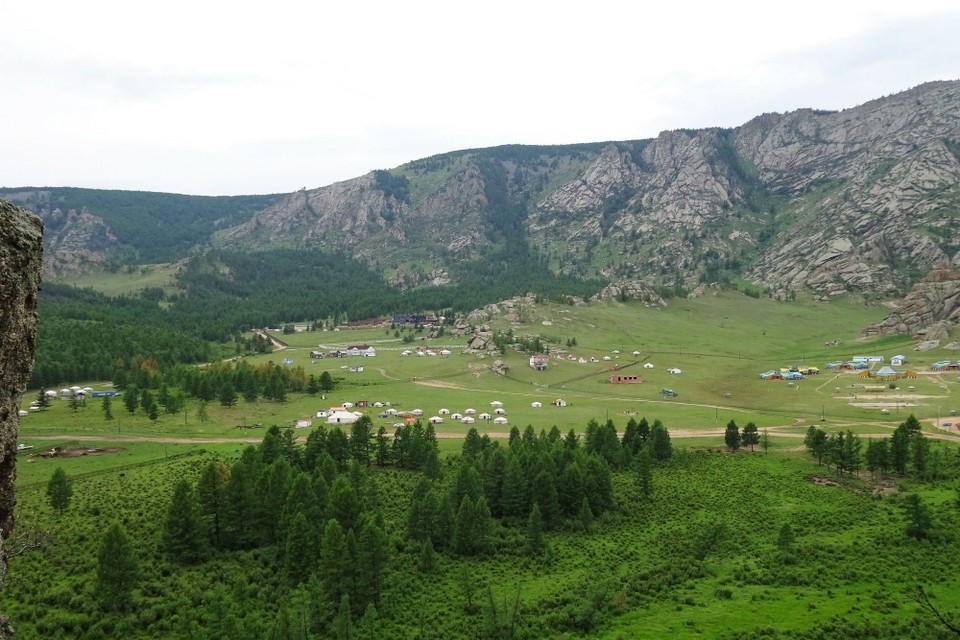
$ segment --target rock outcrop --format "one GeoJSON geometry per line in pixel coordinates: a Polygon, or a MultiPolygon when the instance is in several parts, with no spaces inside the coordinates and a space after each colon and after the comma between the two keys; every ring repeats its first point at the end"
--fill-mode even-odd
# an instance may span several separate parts
{"type": "Polygon", "coordinates": [[[950,329],[960,323],[960,265],[943,263],[936,266],[921,282],[917,283],[897,308],[882,321],[863,330],[863,336],[910,334],[916,339],[927,341],[939,341],[949,337],[950,329]]]}
{"type": "MultiPolygon", "coordinates": [[[[39,218],[24,210],[0,199],[0,589],[6,576],[7,562],[4,542],[10,537],[14,524],[16,457],[20,402],[32,367],[37,317],[35,311],[41,271],[43,225],[39,218]]],[[[12,631],[6,618],[0,614],[0,640],[11,637],[12,631]]]]}

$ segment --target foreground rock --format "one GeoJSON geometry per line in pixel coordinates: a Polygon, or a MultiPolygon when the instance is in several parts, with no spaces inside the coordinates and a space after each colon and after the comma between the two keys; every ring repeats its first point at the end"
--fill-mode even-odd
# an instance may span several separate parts
{"type": "MultiPolygon", "coordinates": [[[[39,218],[25,210],[0,200],[0,589],[6,576],[7,562],[5,543],[10,536],[14,525],[16,443],[18,431],[20,401],[32,367],[37,317],[35,311],[41,271],[43,226],[39,218]]],[[[0,640],[12,637],[12,630],[6,617],[0,614],[0,640]]]]}

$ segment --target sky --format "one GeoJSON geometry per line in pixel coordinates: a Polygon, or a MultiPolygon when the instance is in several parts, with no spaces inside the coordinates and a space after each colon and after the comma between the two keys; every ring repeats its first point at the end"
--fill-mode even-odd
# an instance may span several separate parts
{"type": "Polygon", "coordinates": [[[509,144],[557,144],[650,138],[670,129],[739,126],[758,114],[803,108],[844,109],[930,81],[960,79],[960,8],[955,0],[807,0],[803,3],[594,0],[587,2],[524,0],[482,2],[358,0],[354,2],[171,0],[163,2],[33,0],[0,6],[0,99],[0,187],[63,186],[216,195],[283,193],[315,188],[446,151],[509,144]]]}

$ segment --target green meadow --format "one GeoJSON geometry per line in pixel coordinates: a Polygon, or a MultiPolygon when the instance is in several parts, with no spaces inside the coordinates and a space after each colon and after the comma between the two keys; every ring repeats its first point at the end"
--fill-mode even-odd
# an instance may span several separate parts
{"type": "MultiPolygon", "coordinates": [[[[327,396],[291,393],[285,402],[240,400],[231,408],[189,400],[184,411],[153,420],[113,399],[113,420],[104,419],[101,399],[89,399],[75,411],[61,399],[21,420],[20,442],[34,446],[18,455],[18,530],[22,536],[53,532],[46,544],[13,557],[0,605],[23,638],[306,638],[330,636],[278,631],[285,616],[295,619],[306,596],[283,581],[276,568],[282,550],[223,552],[197,565],[179,566],[164,556],[160,531],[174,486],[180,478],[195,482],[209,461],[234,462],[272,426],[289,427],[323,409],[349,402],[382,402],[402,411],[491,412],[493,400],[506,408],[507,426],[479,420],[473,426],[504,446],[510,428],[583,432],[589,420],[612,421],[621,435],[629,418],[660,419],[672,435],[674,457],[653,469],[651,495],[642,496],[633,467],[613,472],[615,507],[585,529],[568,521],[547,532],[548,556],[534,559],[525,554],[525,522],[498,521],[490,552],[477,558],[438,552],[434,571],[421,571],[420,548],[405,537],[407,516],[418,473],[399,469],[371,470],[392,550],[382,603],[375,613],[353,616],[350,638],[947,638],[949,633],[913,598],[920,584],[950,621],[960,616],[960,574],[956,571],[960,429],[937,429],[958,407],[956,373],[934,374],[928,364],[957,356],[944,349],[916,353],[908,336],[862,340],[861,329],[884,316],[885,309],[844,300],[779,302],[720,292],[654,309],[633,302],[574,306],[539,303],[526,309],[521,323],[491,317],[489,327],[519,336],[538,335],[557,352],[543,372],[528,367],[529,353],[505,352],[506,375],[494,374],[491,356],[462,353],[468,338],[386,328],[272,334],[287,347],[244,359],[253,364],[287,361],[310,377],[329,372],[337,384],[327,396]],[[912,474],[875,479],[866,470],[836,483],[816,484],[815,478],[839,480],[802,449],[808,427],[886,438],[912,413],[931,437],[940,475],[921,480],[912,474]],[[98,609],[94,592],[97,548],[106,523],[123,522],[142,565],[132,611],[106,614],[98,609]],[[888,385],[827,369],[826,363],[862,355],[902,355],[919,377],[888,385]],[[770,436],[768,450],[730,452],[724,447],[723,428],[729,421],[754,422],[770,436]],[[930,534],[920,541],[906,536],[905,495],[918,494],[932,514],[930,534]],[[51,511],[45,485],[58,466],[73,479],[74,501],[63,515],[51,511]],[[759,372],[799,365],[820,367],[821,373],[793,382],[759,380],[759,372]],[[377,356],[311,360],[310,350],[328,350],[371,344],[377,356]],[[618,372],[643,375],[643,384],[610,384],[607,377],[618,372]],[[450,349],[450,356],[400,355],[418,348],[450,349]],[[76,455],[48,458],[39,454],[57,445],[76,455]],[[794,537],[787,545],[777,537],[786,524],[794,537]],[[232,628],[221,623],[226,612],[241,621],[232,628]]],[[[445,416],[435,428],[442,465],[440,486],[453,487],[468,427],[445,416]]],[[[362,410],[391,434],[397,418],[378,418],[381,407],[362,410]]],[[[300,447],[313,427],[290,430],[300,447]]],[[[107,388],[107,381],[77,381],[96,389],[107,388]]]]}
{"type": "MultiPolygon", "coordinates": [[[[242,438],[252,434],[236,425],[288,426],[321,410],[347,402],[387,402],[402,412],[421,408],[425,420],[441,410],[491,412],[491,401],[503,402],[508,426],[477,420],[477,429],[499,435],[514,427],[581,429],[589,419],[611,419],[620,426],[631,416],[658,418],[676,432],[722,429],[729,420],[752,421],[774,433],[797,434],[813,423],[868,433],[889,431],[911,413],[931,428],[937,417],[948,418],[958,407],[956,373],[931,373],[929,363],[955,355],[942,349],[916,353],[908,336],[863,340],[858,336],[862,328],[883,317],[885,309],[841,300],[825,303],[812,301],[778,302],[727,291],[692,299],[675,300],[662,310],[637,304],[531,305],[522,324],[494,318],[488,325],[494,330],[512,330],[515,336],[538,335],[562,354],[551,358],[546,372],[528,367],[529,354],[511,350],[499,357],[507,367],[506,375],[493,373],[491,356],[462,353],[467,338],[447,334],[428,340],[425,332],[398,332],[414,341],[405,341],[389,328],[273,334],[289,347],[246,359],[250,364],[287,362],[318,378],[326,370],[338,383],[327,398],[293,393],[284,404],[261,399],[227,408],[209,402],[206,419],[199,420],[195,401],[176,415],[162,415],[153,423],[141,412],[130,416],[116,401],[113,421],[104,421],[98,400],[90,398],[79,412],[67,411],[65,402],[55,401],[48,412],[32,413],[21,422],[21,437],[64,434],[191,438],[242,438]],[[906,367],[918,371],[919,377],[890,385],[862,379],[855,371],[831,372],[825,364],[861,355],[890,357],[897,354],[907,355],[906,367]],[[759,380],[759,372],[791,366],[817,366],[821,373],[795,382],[759,380]],[[376,357],[310,359],[310,350],[341,349],[353,344],[370,344],[377,349],[376,357]],[[642,374],[643,384],[610,384],[610,374],[642,374]],[[403,351],[449,349],[450,356],[402,356],[403,351]],[[662,388],[675,391],[676,397],[661,396],[662,388]],[[561,398],[567,406],[552,405],[561,398]]],[[[468,428],[446,417],[436,428],[439,434],[463,435],[468,428]]],[[[376,425],[392,427],[395,420],[376,418],[382,409],[367,408],[376,425]]],[[[103,380],[77,383],[105,389],[103,380]]]]}

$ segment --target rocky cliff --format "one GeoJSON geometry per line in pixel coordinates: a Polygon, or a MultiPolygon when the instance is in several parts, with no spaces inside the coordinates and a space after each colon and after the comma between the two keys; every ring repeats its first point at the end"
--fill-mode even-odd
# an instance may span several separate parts
{"type": "Polygon", "coordinates": [[[271,246],[330,247],[346,250],[411,285],[431,280],[423,276],[405,280],[412,265],[425,272],[447,270],[455,262],[480,257],[506,234],[522,234],[556,271],[690,290],[698,284],[745,278],[763,289],[809,288],[826,297],[853,290],[881,297],[901,296],[937,263],[954,259],[960,249],[956,227],[960,205],[960,82],[935,82],[838,112],[803,109],[787,114],[763,114],[737,128],[663,132],[656,139],[558,147],[513,146],[448,153],[323,188],[293,194],[221,237],[222,245],[263,249],[271,246]]]}
{"type": "Polygon", "coordinates": [[[960,323],[960,260],[953,264],[939,264],[920,282],[915,285],[911,291],[895,310],[882,321],[865,329],[862,335],[867,336],[882,334],[888,335],[911,334],[915,339],[930,340],[941,340],[948,337],[950,329],[960,323]]]}
{"type": "MultiPolygon", "coordinates": [[[[3,584],[7,567],[6,553],[4,543],[10,536],[14,524],[13,509],[15,504],[14,489],[16,473],[16,443],[18,431],[20,402],[32,365],[36,323],[35,309],[41,271],[43,226],[39,218],[25,210],[0,200],[0,589],[3,584]]],[[[13,634],[5,617],[0,614],[0,640],[13,634]]]]}

